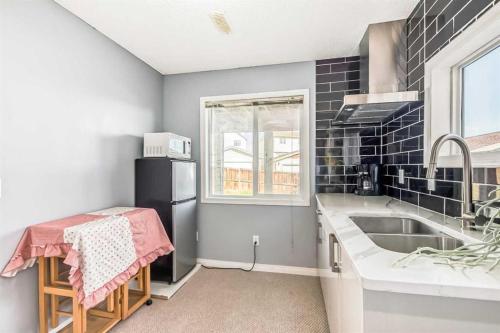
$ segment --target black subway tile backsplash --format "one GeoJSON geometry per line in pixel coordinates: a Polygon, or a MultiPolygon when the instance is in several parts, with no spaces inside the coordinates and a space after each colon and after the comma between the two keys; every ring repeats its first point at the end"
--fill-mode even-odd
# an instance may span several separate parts
{"type": "Polygon", "coordinates": [[[317,84],[316,87],[316,93],[325,92],[329,92],[330,90],[330,84],[328,83],[323,83],[321,84],[317,84]]]}
{"type": "Polygon", "coordinates": [[[328,64],[326,65],[317,65],[316,68],[316,74],[325,74],[330,73],[330,65],[328,64]]]}
{"type": "Polygon", "coordinates": [[[316,95],[316,100],[317,102],[334,101],[342,101],[344,96],[344,92],[342,91],[338,92],[318,93],[316,95]]]}
{"type": "Polygon", "coordinates": [[[437,181],[436,181],[436,189],[433,191],[431,191],[431,194],[437,195],[443,197],[459,200],[461,200],[462,196],[462,183],[460,182],[437,181]]]}
{"type": "Polygon", "coordinates": [[[445,214],[454,217],[460,217],[461,215],[462,209],[462,205],[461,201],[460,201],[445,199],[445,214]]]}
{"type": "Polygon", "coordinates": [[[345,185],[338,185],[322,186],[318,186],[317,184],[317,193],[345,193],[345,185]]]}
{"type": "Polygon", "coordinates": [[[359,57],[348,57],[346,58],[328,59],[317,61],[316,71],[317,89],[316,99],[317,103],[316,114],[316,173],[317,177],[316,190],[319,193],[353,192],[357,181],[355,165],[362,163],[380,163],[382,151],[381,146],[381,124],[354,124],[336,125],[331,122],[335,117],[342,104],[344,94],[359,94],[359,57]]]}
{"type": "Polygon", "coordinates": [[[387,195],[395,198],[400,199],[400,196],[401,190],[397,188],[393,187],[387,187],[386,195],[387,193],[387,195]]]}
{"type": "Polygon", "coordinates": [[[345,73],[345,77],[346,81],[359,81],[360,77],[360,75],[359,71],[350,71],[345,73]]]}
{"type": "Polygon", "coordinates": [[[411,203],[415,205],[418,205],[418,193],[412,191],[402,190],[400,191],[401,199],[402,200],[411,203]]]}
{"type": "Polygon", "coordinates": [[[347,183],[346,182],[345,179],[345,176],[341,175],[343,176],[330,176],[330,184],[334,184],[338,185],[347,183]]]}
{"type": "Polygon", "coordinates": [[[465,27],[479,14],[488,7],[492,5],[494,1],[490,0],[472,0],[455,16],[454,20],[456,28],[453,30],[456,32],[465,27]]]}
{"type": "Polygon", "coordinates": [[[337,73],[341,72],[341,73],[353,71],[359,71],[360,67],[360,64],[359,59],[355,58],[354,60],[347,62],[337,63],[330,65],[330,72],[333,73],[337,73]]]}
{"type": "Polygon", "coordinates": [[[444,214],[444,199],[440,197],[428,195],[421,193],[419,195],[419,206],[444,214]]]}
{"type": "Polygon", "coordinates": [[[451,21],[446,24],[446,26],[437,33],[434,37],[427,41],[425,48],[425,53],[428,60],[437,50],[438,50],[446,43],[450,40],[453,34],[453,21],[451,21]]]}
{"type": "MultiPolygon", "coordinates": [[[[383,180],[386,194],[393,197],[451,216],[460,216],[462,207],[461,201],[463,188],[463,168],[439,168],[435,176],[436,180],[436,191],[429,191],[427,187],[426,170],[423,164],[423,139],[424,131],[423,82],[424,74],[422,69],[425,61],[429,59],[452,40],[458,33],[464,29],[480,15],[493,6],[495,1],[491,0],[421,0],[407,21],[408,90],[418,89],[423,103],[400,109],[392,118],[382,123],[382,159],[385,163],[383,180]],[[408,179],[408,189],[399,189],[407,184],[401,185],[397,182],[398,170],[401,168],[405,170],[405,179],[408,179]]],[[[500,168],[474,168],[473,173],[473,198],[477,200],[485,200],[489,192],[500,187],[500,168]]]]}
{"type": "Polygon", "coordinates": [[[328,74],[316,75],[316,83],[327,83],[334,82],[345,81],[345,73],[335,73],[331,74],[328,74]]]}
{"type": "MultiPolygon", "coordinates": [[[[420,0],[407,21],[407,82],[408,90],[418,90],[421,101],[401,108],[392,116],[381,123],[369,124],[351,124],[339,125],[331,124],[341,106],[344,95],[359,93],[360,67],[359,57],[343,57],[316,61],[316,120],[316,192],[321,193],[338,193],[353,192],[356,181],[356,170],[354,165],[361,163],[383,163],[383,182],[386,195],[450,216],[461,216],[462,202],[461,204],[463,173],[462,168],[438,168],[436,175],[436,189],[432,191],[428,190],[423,156],[424,120],[424,63],[437,53],[481,15],[495,4],[495,0],[420,0]],[[399,185],[398,178],[400,168],[404,170],[404,183],[399,185]]],[[[486,200],[489,192],[500,187],[500,168],[475,168],[473,174],[473,198],[477,200],[486,200]]]]}
{"type": "Polygon", "coordinates": [[[418,150],[419,148],[419,139],[418,137],[414,137],[414,138],[407,139],[402,141],[402,143],[401,150],[404,152],[418,150]]]}
{"type": "Polygon", "coordinates": [[[445,171],[445,178],[446,180],[463,181],[463,169],[461,168],[446,168],[445,171]]]}
{"type": "Polygon", "coordinates": [[[419,150],[417,151],[412,151],[408,153],[408,163],[411,164],[422,164],[424,159],[423,154],[423,150],[419,150]]]}
{"type": "Polygon", "coordinates": [[[427,180],[423,179],[415,178],[410,178],[409,181],[409,187],[414,191],[420,192],[423,193],[428,193],[427,184],[427,180]]]}
{"type": "Polygon", "coordinates": [[[328,111],[318,111],[316,114],[316,119],[317,121],[322,120],[329,120],[336,115],[336,112],[328,111]]]}

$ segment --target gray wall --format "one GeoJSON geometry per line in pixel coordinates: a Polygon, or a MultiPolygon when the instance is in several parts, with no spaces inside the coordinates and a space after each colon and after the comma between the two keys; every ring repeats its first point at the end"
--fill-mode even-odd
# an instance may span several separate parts
{"type": "MultiPolygon", "coordinates": [[[[198,256],[202,258],[233,261],[251,262],[253,257],[252,246],[252,235],[256,234],[260,235],[260,245],[257,249],[257,263],[310,267],[315,266],[315,237],[316,233],[314,211],[315,202],[311,198],[311,207],[262,206],[242,205],[200,204],[198,212],[198,227],[200,234],[199,251],[198,256]]],[[[200,97],[219,95],[273,91],[306,88],[310,88],[310,146],[311,194],[314,187],[314,159],[315,63],[311,62],[298,63],[186,74],[164,76],[164,129],[193,138],[193,158],[199,161],[200,155],[200,138],[199,107],[200,97]]],[[[198,170],[198,192],[200,187],[198,170]]]]}
{"type": "MultiPolygon", "coordinates": [[[[146,131],[161,130],[162,114],[162,76],[64,9],[49,0],[17,1],[1,0],[0,5],[0,173],[3,183],[3,191],[0,201],[0,264],[3,268],[13,251],[25,227],[31,224],[110,206],[133,204],[133,160],[141,154],[141,136],[146,131]]],[[[37,288],[36,267],[17,274],[15,278],[0,278],[0,332],[35,332],[37,328],[37,288]]]]}

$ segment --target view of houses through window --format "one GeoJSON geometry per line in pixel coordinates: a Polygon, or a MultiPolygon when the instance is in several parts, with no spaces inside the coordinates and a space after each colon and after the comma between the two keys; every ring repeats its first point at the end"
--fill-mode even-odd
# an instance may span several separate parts
{"type": "Polygon", "coordinates": [[[498,46],[471,63],[463,67],[462,72],[462,122],[463,126],[462,133],[473,153],[489,152],[500,151],[500,114],[499,110],[500,106],[500,46],[498,46]]]}
{"type": "Polygon", "coordinates": [[[303,106],[303,99],[286,98],[261,100],[244,100],[219,102],[206,109],[209,113],[209,179],[210,194],[217,196],[255,196],[278,195],[296,195],[300,193],[300,118],[303,106]]]}

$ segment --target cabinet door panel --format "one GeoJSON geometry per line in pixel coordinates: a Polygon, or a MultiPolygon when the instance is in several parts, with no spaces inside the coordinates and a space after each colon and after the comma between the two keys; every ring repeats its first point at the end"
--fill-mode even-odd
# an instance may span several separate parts
{"type": "Polygon", "coordinates": [[[363,332],[363,313],[362,286],[358,275],[353,266],[352,262],[341,246],[340,254],[341,258],[341,278],[340,287],[341,291],[340,300],[340,315],[342,319],[341,324],[341,329],[337,332],[348,333],[359,333],[363,332]]]}
{"type": "Polygon", "coordinates": [[[332,297],[331,296],[332,293],[331,284],[329,280],[329,258],[328,235],[328,228],[326,220],[322,215],[318,215],[318,222],[321,223],[321,228],[319,231],[319,235],[322,241],[318,245],[318,269],[325,306],[327,313],[329,319],[332,314],[330,310],[332,297]]]}
{"type": "Polygon", "coordinates": [[[317,216],[318,230],[317,253],[317,262],[318,274],[320,278],[323,295],[326,304],[326,297],[327,293],[326,289],[327,287],[325,279],[325,272],[327,268],[328,264],[328,260],[327,258],[328,254],[328,250],[325,246],[325,243],[327,243],[327,238],[325,238],[324,219],[319,213],[317,216]]]}

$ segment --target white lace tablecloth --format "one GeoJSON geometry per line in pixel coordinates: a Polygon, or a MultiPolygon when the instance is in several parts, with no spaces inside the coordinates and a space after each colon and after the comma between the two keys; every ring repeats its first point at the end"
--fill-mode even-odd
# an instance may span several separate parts
{"type": "Polygon", "coordinates": [[[129,220],[123,216],[109,216],[99,220],[67,228],[64,231],[64,242],[72,244],[72,249],[81,254],[80,258],[81,262],[80,264],[83,281],[83,288],[85,296],[91,295],[95,291],[102,287],[109,281],[128,268],[137,258],[132,236],[129,220]]]}

